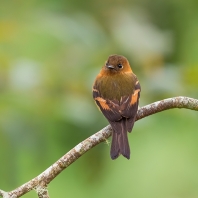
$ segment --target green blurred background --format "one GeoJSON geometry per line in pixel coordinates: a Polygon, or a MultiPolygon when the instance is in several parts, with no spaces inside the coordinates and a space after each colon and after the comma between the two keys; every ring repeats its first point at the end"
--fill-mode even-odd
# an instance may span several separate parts
{"type": "MultiPolygon", "coordinates": [[[[122,54],[128,58],[134,71],[138,77],[142,87],[140,106],[169,97],[181,95],[198,98],[198,0],[183,1],[167,0],[103,0],[99,1],[79,0],[45,0],[41,1],[33,0],[0,0],[0,160],[0,189],[7,191],[11,190],[33,178],[43,171],[81,141],[98,131],[108,124],[106,120],[96,107],[92,98],[91,87],[96,75],[110,54],[122,54]]],[[[87,153],[52,181],[48,187],[51,197],[92,197],[99,198],[103,197],[126,198],[198,198],[198,144],[197,121],[198,115],[195,111],[174,109],[154,115],[138,121],[129,137],[131,148],[131,157],[129,161],[121,157],[114,161],[109,158],[110,146],[106,143],[102,143],[87,153]]],[[[31,198],[37,197],[33,191],[23,196],[31,198]]]]}

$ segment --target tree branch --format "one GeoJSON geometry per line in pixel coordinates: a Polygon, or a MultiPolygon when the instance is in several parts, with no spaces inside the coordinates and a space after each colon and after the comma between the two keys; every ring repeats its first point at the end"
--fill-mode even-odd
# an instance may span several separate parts
{"type": "MultiPolygon", "coordinates": [[[[0,189],[0,195],[4,198],[15,198],[20,197],[35,188],[39,197],[49,197],[47,189],[47,185],[60,173],[66,168],[74,162],[85,153],[92,148],[98,144],[104,141],[111,136],[112,130],[110,125],[109,125],[80,143],[72,149],[51,166],[38,176],[19,187],[14,190],[9,192],[5,192],[0,189]]],[[[170,98],[155,102],[151,104],[145,106],[139,109],[137,113],[136,121],[143,118],[156,113],[166,110],[174,108],[184,108],[198,111],[198,100],[191,98],[179,96],[179,97],[170,98]]]]}

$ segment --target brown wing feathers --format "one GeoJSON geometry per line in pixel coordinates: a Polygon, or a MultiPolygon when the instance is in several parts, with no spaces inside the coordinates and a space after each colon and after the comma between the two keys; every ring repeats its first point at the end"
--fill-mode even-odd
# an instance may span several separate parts
{"type": "Polygon", "coordinates": [[[101,97],[99,91],[98,92],[96,88],[94,88],[93,91],[93,96],[96,103],[104,115],[108,120],[110,122],[119,121],[122,117],[119,111],[119,105],[115,103],[115,101],[106,100],[101,97]]]}
{"type": "Polygon", "coordinates": [[[133,94],[130,96],[126,96],[122,97],[120,108],[121,110],[121,115],[126,118],[127,118],[127,122],[126,124],[128,133],[129,131],[130,133],[132,129],[134,124],[138,108],[139,101],[140,95],[140,90],[141,90],[140,86],[139,81],[137,81],[135,86],[135,90],[133,94]]]}

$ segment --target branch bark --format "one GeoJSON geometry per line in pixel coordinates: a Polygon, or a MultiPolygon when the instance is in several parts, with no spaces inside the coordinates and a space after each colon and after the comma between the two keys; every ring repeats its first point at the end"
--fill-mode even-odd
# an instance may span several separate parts
{"type": "MultiPolygon", "coordinates": [[[[72,149],[52,165],[47,169],[39,175],[16,189],[9,192],[5,192],[2,190],[0,190],[0,195],[4,198],[16,198],[20,197],[30,191],[35,189],[39,197],[49,197],[47,189],[47,185],[59,174],[66,168],[74,162],[85,153],[92,148],[98,144],[105,141],[111,136],[112,130],[110,125],[109,125],[80,143],[72,149]]],[[[151,104],[145,106],[139,109],[137,113],[136,121],[143,118],[156,113],[166,110],[174,108],[184,108],[192,110],[198,111],[198,99],[188,98],[190,97],[177,96],[179,97],[170,98],[155,102],[151,104]]]]}

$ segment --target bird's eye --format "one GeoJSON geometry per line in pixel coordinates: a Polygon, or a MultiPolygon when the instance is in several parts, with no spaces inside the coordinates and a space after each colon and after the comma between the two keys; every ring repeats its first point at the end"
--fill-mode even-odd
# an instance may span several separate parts
{"type": "Polygon", "coordinates": [[[123,65],[122,64],[118,64],[118,68],[121,68],[119,69],[123,68],[123,65]]]}

